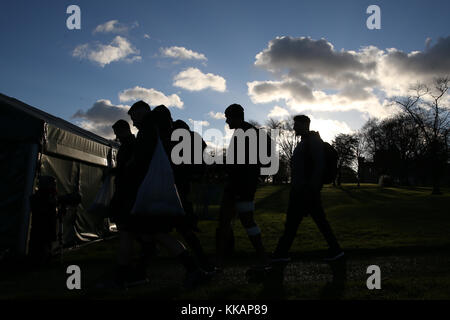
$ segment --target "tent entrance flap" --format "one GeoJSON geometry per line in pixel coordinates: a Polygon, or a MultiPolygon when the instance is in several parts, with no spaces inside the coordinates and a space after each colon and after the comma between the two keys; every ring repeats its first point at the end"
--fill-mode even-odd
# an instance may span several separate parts
{"type": "Polygon", "coordinates": [[[98,191],[101,187],[104,167],[99,166],[86,163],[64,157],[60,157],[44,154],[42,158],[41,174],[56,177],[58,196],[63,196],[77,191],[81,196],[81,203],[75,208],[69,206],[63,220],[63,241],[65,246],[70,246],[76,243],[78,240],[85,241],[91,240],[91,238],[98,238],[104,234],[109,230],[109,225],[106,225],[106,217],[101,213],[93,212],[89,212],[88,209],[94,201],[98,191]]]}

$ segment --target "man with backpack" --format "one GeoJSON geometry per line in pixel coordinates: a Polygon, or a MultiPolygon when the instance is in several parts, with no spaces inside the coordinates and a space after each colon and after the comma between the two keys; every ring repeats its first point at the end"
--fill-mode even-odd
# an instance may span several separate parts
{"type": "Polygon", "coordinates": [[[289,203],[287,211],[284,234],[280,237],[277,247],[272,257],[272,262],[276,262],[286,263],[290,260],[288,256],[288,252],[295,238],[298,227],[304,217],[311,215],[314,221],[327,242],[329,247],[328,254],[324,261],[332,262],[344,258],[344,254],[327,220],[322,206],[320,193],[324,182],[329,184],[330,176],[335,175],[333,148],[322,141],[318,132],[309,130],[310,122],[309,116],[301,115],[294,116],[294,128],[296,135],[301,136],[301,141],[295,148],[291,161],[291,187],[289,203]]]}

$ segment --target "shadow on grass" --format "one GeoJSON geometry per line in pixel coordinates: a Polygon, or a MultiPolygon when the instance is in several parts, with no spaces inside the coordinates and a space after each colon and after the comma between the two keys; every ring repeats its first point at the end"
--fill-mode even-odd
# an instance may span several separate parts
{"type": "Polygon", "coordinates": [[[265,197],[261,199],[257,200],[255,204],[257,209],[262,207],[264,211],[273,212],[277,212],[284,213],[286,210],[289,197],[289,192],[290,188],[289,185],[281,185],[278,190],[265,197]]]}

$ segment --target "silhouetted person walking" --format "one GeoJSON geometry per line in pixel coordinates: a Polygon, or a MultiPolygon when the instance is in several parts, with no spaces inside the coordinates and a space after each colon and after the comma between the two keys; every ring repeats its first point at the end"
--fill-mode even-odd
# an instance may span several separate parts
{"type": "MultiPolygon", "coordinates": [[[[133,156],[136,139],[132,133],[129,125],[127,121],[121,119],[114,123],[112,127],[117,140],[121,143],[116,158],[116,167],[110,170],[110,173],[115,176],[114,182],[115,184],[115,192],[111,201],[111,206],[116,207],[123,199],[118,198],[124,196],[128,187],[127,182],[127,173],[126,169],[133,156]]],[[[126,221],[128,213],[124,211],[113,210],[112,222],[115,222],[119,230],[126,228],[126,221]]]]}
{"type": "MultiPolygon", "coordinates": [[[[250,163],[250,143],[253,143],[245,138],[245,149],[243,150],[238,147],[238,143],[237,131],[235,131],[227,153],[234,154],[233,164],[226,164],[228,176],[225,187],[219,215],[219,225],[217,231],[218,264],[222,264],[227,245],[232,235],[232,229],[231,224],[233,217],[237,214],[258,256],[259,263],[259,267],[263,267],[267,266],[268,262],[263,244],[261,238],[261,231],[254,219],[254,198],[260,174],[260,165],[250,163]],[[245,159],[244,164],[238,164],[237,158],[245,159]]],[[[244,111],[243,107],[237,104],[232,104],[225,110],[226,122],[231,129],[241,129],[240,133],[249,134],[254,133],[258,140],[258,130],[253,126],[244,120],[244,111]]],[[[258,153],[254,156],[258,157],[258,153]]]]}
{"type": "Polygon", "coordinates": [[[158,137],[158,131],[149,105],[142,101],[134,103],[128,112],[135,126],[139,129],[136,139],[133,155],[125,170],[126,174],[123,181],[126,186],[121,204],[120,202],[114,210],[123,210],[126,214],[126,222],[129,227],[125,232],[121,232],[120,237],[119,260],[119,274],[118,281],[126,281],[127,277],[130,273],[132,253],[133,241],[138,234],[141,238],[149,237],[165,247],[168,251],[182,263],[187,272],[185,283],[186,287],[191,287],[200,282],[205,280],[205,275],[198,267],[195,261],[186,249],[183,244],[169,234],[169,233],[179,222],[176,217],[162,215],[160,216],[136,216],[130,214],[134,204],[138,190],[147,173],[156,148],[158,137]]]}
{"type": "Polygon", "coordinates": [[[339,245],[327,220],[321,202],[321,191],[323,184],[323,177],[325,170],[325,159],[323,143],[318,132],[309,130],[310,122],[309,117],[302,115],[294,116],[294,128],[296,135],[301,136],[301,141],[295,148],[291,162],[291,188],[288,208],[287,212],[284,232],[279,241],[275,251],[272,257],[272,262],[289,262],[288,252],[296,236],[297,229],[303,218],[310,214],[329,246],[328,256],[324,259],[327,261],[334,261],[343,257],[344,253],[339,245]]]}
{"type": "Polygon", "coordinates": [[[198,232],[198,217],[194,210],[192,201],[190,200],[191,188],[191,181],[201,180],[206,171],[206,165],[203,160],[203,152],[207,146],[206,142],[202,138],[197,132],[191,131],[187,123],[179,119],[173,122],[173,130],[182,129],[189,131],[191,138],[191,164],[181,164],[174,166],[174,171],[175,179],[180,196],[181,201],[185,210],[187,221],[194,231],[198,232]],[[195,163],[195,152],[199,151],[195,147],[195,141],[201,142],[201,163],[195,163]]]}
{"type": "MultiPolygon", "coordinates": [[[[172,169],[174,174],[174,178],[178,193],[184,210],[186,214],[181,220],[176,228],[177,232],[181,234],[186,242],[192,250],[195,255],[198,259],[201,267],[206,271],[210,272],[215,270],[211,264],[210,264],[199,240],[195,233],[193,232],[196,227],[192,203],[189,199],[190,187],[192,178],[193,163],[189,164],[182,164],[176,165],[172,162],[171,157],[172,149],[176,143],[171,141],[171,136],[174,129],[174,123],[169,109],[163,105],[159,105],[152,110],[158,129],[158,132],[167,155],[171,162],[172,169]]],[[[192,135],[186,123],[187,128],[181,124],[181,128],[188,130],[189,134],[192,135]]],[[[180,119],[176,125],[180,126],[180,119]]],[[[192,139],[190,143],[195,143],[192,139]]],[[[202,139],[203,143],[206,145],[202,139]]]]}

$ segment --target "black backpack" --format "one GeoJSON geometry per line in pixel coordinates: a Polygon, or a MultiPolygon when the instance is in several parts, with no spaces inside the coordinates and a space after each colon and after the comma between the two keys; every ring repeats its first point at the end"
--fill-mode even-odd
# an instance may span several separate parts
{"type": "Polygon", "coordinates": [[[324,149],[325,165],[325,171],[323,175],[323,179],[322,180],[323,184],[329,184],[334,182],[336,178],[337,174],[337,170],[338,154],[334,147],[327,142],[323,142],[324,149]]]}

